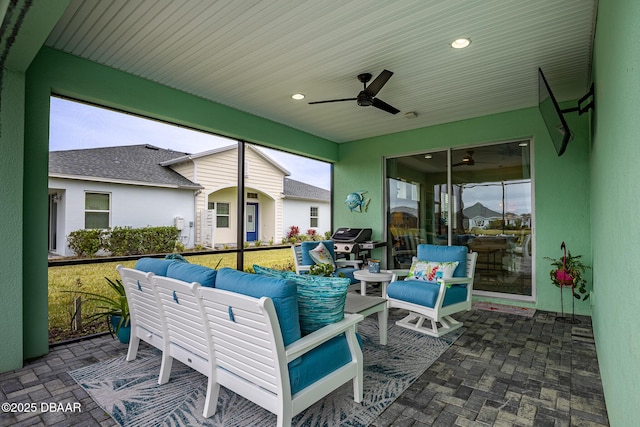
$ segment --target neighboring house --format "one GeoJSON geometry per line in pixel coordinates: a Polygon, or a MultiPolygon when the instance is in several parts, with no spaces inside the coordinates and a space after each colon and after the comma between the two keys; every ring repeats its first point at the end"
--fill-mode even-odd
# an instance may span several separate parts
{"type": "MultiPolygon", "coordinates": [[[[49,170],[50,252],[65,256],[74,255],[67,245],[67,236],[74,230],[89,228],[164,226],[175,225],[180,229],[180,240],[188,249],[198,245],[206,247],[234,247],[237,239],[236,223],[238,202],[237,173],[237,144],[195,154],[181,153],[148,145],[125,146],[51,152],[49,170]]],[[[290,225],[298,225],[302,234],[312,227],[321,233],[331,229],[330,191],[285,178],[290,173],[259,150],[249,146],[245,153],[245,183],[244,194],[246,206],[244,241],[280,242],[290,225]]]]}
{"type": "MultiPolygon", "coordinates": [[[[162,166],[168,166],[188,179],[203,186],[203,191],[196,196],[197,219],[196,243],[206,247],[234,246],[237,239],[237,230],[236,223],[238,202],[237,169],[238,148],[236,144],[195,154],[186,155],[163,162],[162,166]]],[[[272,240],[277,241],[282,237],[283,211],[283,181],[285,176],[289,175],[288,171],[259,150],[248,145],[245,154],[244,172],[245,182],[244,194],[246,206],[244,241],[251,242],[259,240],[266,242],[272,240]]]]}
{"type": "Polygon", "coordinates": [[[74,253],[67,247],[67,236],[74,230],[89,228],[164,226],[176,225],[181,228],[180,239],[186,246],[194,246],[193,226],[195,218],[194,196],[202,187],[159,163],[185,154],[148,145],[126,146],[49,152],[49,251],[59,255],[70,256],[74,253]]]}
{"type": "Polygon", "coordinates": [[[327,231],[331,231],[331,191],[287,178],[284,178],[284,209],[283,222],[285,236],[290,226],[298,226],[301,234],[306,234],[309,229],[314,229],[319,235],[327,231]]]}

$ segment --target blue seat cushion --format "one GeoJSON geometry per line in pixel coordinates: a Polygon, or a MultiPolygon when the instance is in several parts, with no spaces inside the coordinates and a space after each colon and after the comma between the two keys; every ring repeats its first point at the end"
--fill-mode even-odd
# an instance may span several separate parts
{"type": "MultiPolygon", "coordinates": [[[[439,289],[439,285],[435,283],[411,280],[407,281],[396,281],[389,284],[387,290],[387,294],[389,298],[400,300],[420,305],[434,309],[437,300],[439,289]]],[[[465,301],[467,297],[467,284],[463,285],[453,285],[445,290],[445,295],[442,307],[465,301]]]]}
{"type": "Polygon", "coordinates": [[[458,261],[458,265],[454,271],[453,277],[467,277],[467,256],[468,250],[466,246],[445,246],[426,244],[419,244],[417,248],[417,258],[422,261],[445,262],[458,261]]]}
{"type": "Polygon", "coordinates": [[[191,264],[178,261],[175,261],[168,267],[166,275],[167,277],[188,282],[198,282],[200,285],[213,288],[215,285],[217,271],[211,268],[204,266],[195,264],[191,264]]]}
{"type": "Polygon", "coordinates": [[[278,318],[285,346],[301,338],[298,306],[297,285],[292,281],[282,278],[246,273],[229,268],[222,268],[217,272],[215,287],[220,289],[238,293],[256,298],[260,298],[264,296],[272,298],[278,318]]]}
{"type": "Polygon", "coordinates": [[[343,276],[349,279],[351,284],[359,283],[359,280],[355,279],[354,274],[355,271],[359,271],[359,269],[358,268],[348,267],[338,267],[334,273],[335,278],[336,277],[340,277],[340,273],[341,274],[345,275],[343,276]]]}
{"type": "Polygon", "coordinates": [[[146,272],[152,272],[156,275],[161,276],[166,276],[168,267],[172,264],[178,262],[175,260],[170,260],[154,258],[145,257],[141,258],[136,262],[135,269],[146,272]]]}
{"type": "Polygon", "coordinates": [[[345,365],[351,361],[351,356],[347,340],[344,334],[335,337],[296,359],[289,364],[289,374],[292,394],[296,393],[324,377],[335,370],[345,365]]]}

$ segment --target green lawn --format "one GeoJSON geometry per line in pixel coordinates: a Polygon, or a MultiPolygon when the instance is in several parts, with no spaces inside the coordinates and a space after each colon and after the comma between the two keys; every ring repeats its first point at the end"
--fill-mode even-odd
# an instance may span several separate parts
{"type": "MultiPolygon", "coordinates": [[[[107,330],[106,322],[97,322],[89,323],[84,321],[95,309],[86,303],[82,308],[83,318],[83,328],[78,331],[71,331],[71,323],[73,311],[73,302],[77,296],[76,291],[87,292],[102,294],[110,292],[105,277],[115,280],[119,277],[116,271],[116,265],[122,264],[126,267],[134,267],[136,261],[126,261],[49,267],[48,272],[48,302],[50,342],[54,342],[107,330]]],[[[290,247],[276,250],[256,251],[245,251],[245,271],[252,271],[253,264],[284,270],[293,270],[293,259],[290,247]]],[[[184,257],[191,263],[203,265],[213,268],[236,267],[236,256],[233,252],[228,254],[213,254],[189,256],[184,257]]]]}

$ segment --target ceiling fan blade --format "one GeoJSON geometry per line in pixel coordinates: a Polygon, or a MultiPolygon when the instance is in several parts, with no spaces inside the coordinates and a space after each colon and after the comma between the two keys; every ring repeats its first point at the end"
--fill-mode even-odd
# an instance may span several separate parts
{"type": "Polygon", "coordinates": [[[392,114],[396,114],[401,111],[392,106],[377,98],[374,98],[371,105],[382,110],[392,114]]]}
{"type": "Polygon", "coordinates": [[[310,102],[307,104],[315,104],[330,103],[337,102],[350,101],[354,101],[358,98],[348,98],[344,99],[336,99],[332,100],[318,101],[310,102]]]}
{"type": "Polygon", "coordinates": [[[364,91],[369,95],[373,97],[376,95],[387,82],[393,74],[393,72],[387,70],[383,70],[366,88],[364,91]]]}

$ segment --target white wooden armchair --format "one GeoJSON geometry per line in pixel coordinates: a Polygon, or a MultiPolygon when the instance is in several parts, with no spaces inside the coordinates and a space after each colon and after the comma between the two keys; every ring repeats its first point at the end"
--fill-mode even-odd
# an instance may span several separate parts
{"type": "Polygon", "coordinates": [[[165,339],[164,353],[169,354],[165,375],[160,377],[159,384],[168,383],[173,359],[176,359],[208,377],[208,384],[203,415],[206,419],[214,413],[217,400],[217,390],[211,371],[209,349],[205,328],[205,322],[200,309],[198,288],[202,287],[197,282],[189,283],[176,279],[159,276],[155,276],[153,281],[157,300],[162,310],[164,320],[163,324],[165,339]]]}
{"type": "Polygon", "coordinates": [[[277,415],[277,426],[290,426],[292,417],[345,383],[353,379],[354,401],[361,402],[363,395],[363,364],[362,353],[356,338],[356,326],[363,316],[346,314],[344,320],[324,327],[285,346],[273,301],[267,297],[257,298],[218,289],[200,287],[199,291],[202,297],[200,301],[201,311],[207,319],[208,343],[212,356],[210,360],[212,376],[216,380],[212,384],[211,403],[214,411],[220,384],[277,415]],[[327,368],[336,356],[335,347],[347,345],[351,359],[336,364],[337,368],[327,368]],[[310,384],[302,384],[291,381],[292,376],[305,378],[311,371],[315,374],[331,369],[316,380],[307,379],[310,384]]]}
{"type": "MultiPolygon", "coordinates": [[[[158,306],[153,286],[154,273],[141,271],[118,265],[116,269],[120,275],[126,294],[130,312],[131,334],[126,360],[131,361],[136,358],[140,339],[157,348],[164,351],[165,345],[163,325],[164,322],[161,307],[158,306]]],[[[160,373],[158,383],[162,384],[161,378],[168,378],[171,368],[169,352],[163,352],[160,373]]]]}
{"type": "Polygon", "coordinates": [[[477,252],[467,253],[466,246],[444,246],[420,244],[417,250],[417,260],[439,263],[444,262],[458,262],[452,277],[439,280],[435,283],[421,280],[397,280],[403,276],[407,276],[410,270],[393,270],[396,276],[393,280],[383,291],[383,297],[387,298],[389,308],[399,308],[409,310],[410,314],[395,323],[399,326],[433,336],[439,337],[461,327],[462,323],[454,319],[451,315],[463,311],[471,310],[473,284],[477,252]]]}

